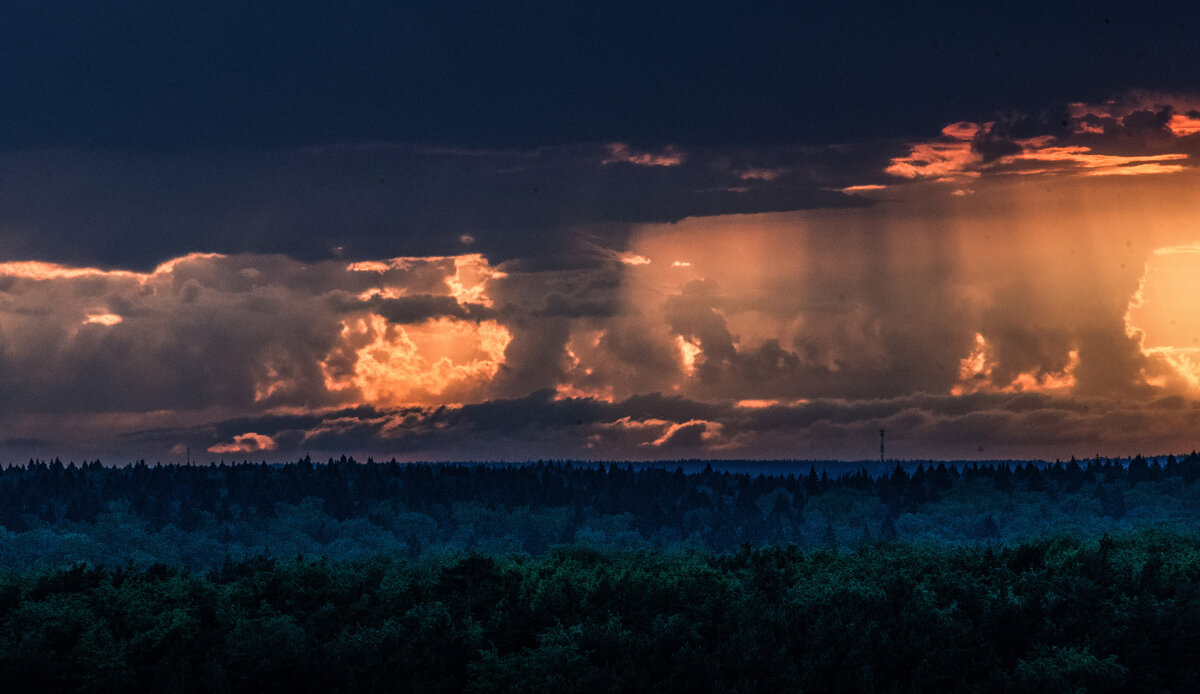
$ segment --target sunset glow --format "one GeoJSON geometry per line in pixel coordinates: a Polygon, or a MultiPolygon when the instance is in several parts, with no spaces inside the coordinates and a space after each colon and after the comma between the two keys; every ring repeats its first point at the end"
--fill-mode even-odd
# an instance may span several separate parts
{"type": "Polygon", "coordinates": [[[105,418],[159,423],[121,429],[169,452],[189,449],[227,455],[343,445],[381,452],[409,446],[413,455],[710,456],[853,456],[866,454],[879,428],[903,433],[913,450],[940,456],[973,454],[986,432],[988,450],[1016,455],[1069,455],[1098,431],[1114,446],[1188,446],[1192,398],[1200,398],[1200,231],[1197,114],[1156,97],[1137,93],[1113,102],[1072,104],[1049,132],[1004,117],[947,123],[928,141],[893,141],[831,179],[830,164],[804,157],[846,157],[847,147],[777,150],[584,145],[528,151],[371,149],[373,157],[400,156],[497,171],[499,191],[532,196],[567,171],[636,179],[618,215],[571,223],[525,218],[537,240],[519,254],[494,245],[485,228],[456,227],[438,252],[373,254],[342,240],[304,261],[284,253],[190,252],[129,268],[12,257],[0,263],[0,344],[12,391],[30,407],[9,419],[14,441],[51,440],[60,402],[72,402],[79,438],[120,446],[105,418]],[[1036,451],[1013,428],[1013,410],[1030,404],[1071,428],[1040,433],[1036,451]],[[1171,397],[1190,403],[1116,438],[1103,421],[1144,421],[1144,407],[1171,397]],[[774,197],[803,182],[821,202],[779,209],[774,197]],[[510,177],[544,166],[555,173],[526,188],[510,188],[510,177]],[[691,192],[659,209],[640,210],[680,187],[691,192]],[[717,196],[696,208],[687,200],[717,196]]]}
{"type": "Polygon", "coordinates": [[[97,314],[91,314],[84,320],[84,324],[95,324],[107,326],[113,326],[121,323],[123,319],[120,315],[108,313],[99,313],[97,314]]]}
{"type": "Polygon", "coordinates": [[[221,444],[211,446],[207,449],[209,453],[224,454],[250,454],[273,451],[276,447],[275,442],[268,436],[251,432],[235,436],[231,443],[221,444]]]}
{"type": "Polygon", "coordinates": [[[1058,371],[1037,370],[1020,372],[1007,383],[997,383],[992,379],[996,366],[995,355],[982,334],[975,333],[975,343],[969,355],[959,362],[959,382],[951,388],[951,394],[958,396],[982,392],[996,392],[1007,393],[1069,391],[1076,384],[1074,372],[1079,363],[1079,352],[1073,348],[1068,354],[1066,364],[1058,371]]]}
{"type": "Polygon", "coordinates": [[[0,4],[0,684],[4,691],[712,691],[1047,692],[1190,691],[1200,677],[1191,649],[1200,597],[1200,175],[1200,7],[1180,3],[644,2],[118,2],[25,0],[0,4]]]}
{"type": "Polygon", "coordinates": [[[325,374],[325,385],[330,391],[341,392],[351,389],[359,394],[365,403],[382,406],[397,406],[461,401],[495,375],[503,360],[504,351],[512,338],[505,328],[491,320],[476,324],[442,318],[418,325],[400,326],[390,325],[384,317],[372,314],[365,317],[343,322],[341,340],[321,366],[325,374]]]}
{"type": "MultiPolygon", "coordinates": [[[[1125,326],[1128,335],[1137,341],[1142,353],[1148,358],[1166,365],[1173,374],[1192,393],[1200,394],[1200,315],[1197,311],[1197,299],[1200,295],[1200,243],[1156,249],[1147,261],[1137,291],[1131,299],[1125,317],[1125,326]]],[[[1161,377],[1155,383],[1168,385],[1161,377]]]]}

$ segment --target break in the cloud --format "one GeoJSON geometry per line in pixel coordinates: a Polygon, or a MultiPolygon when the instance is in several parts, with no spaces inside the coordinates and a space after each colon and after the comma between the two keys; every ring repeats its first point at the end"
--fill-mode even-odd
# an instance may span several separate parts
{"type": "Polygon", "coordinates": [[[1198,248],[1200,114],[1187,99],[1134,95],[1105,105],[1072,105],[1057,116],[952,124],[934,141],[839,148],[652,148],[604,145],[496,152],[377,146],[300,150],[241,159],[154,156],[125,162],[69,152],[11,155],[2,167],[15,202],[0,209],[6,247],[0,269],[0,423],[9,455],[283,457],[311,452],[350,452],[409,458],[867,457],[875,450],[878,428],[887,429],[891,452],[909,457],[1092,455],[1192,449],[1200,395],[1198,248]],[[65,179],[72,195],[53,206],[65,179]]]}
{"type": "Polygon", "coordinates": [[[1069,103],[1060,119],[1043,114],[1039,117],[1010,115],[984,122],[958,122],[945,126],[936,139],[911,144],[907,154],[893,158],[885,173],[903,179],[966,183],[981,176],[1062,174],[1092,176],[1173,174],[1195,164],[1194,157],[1200,153],[1200,101],[1193,98],[1136,92],[1101,104],[1069,103]]]}

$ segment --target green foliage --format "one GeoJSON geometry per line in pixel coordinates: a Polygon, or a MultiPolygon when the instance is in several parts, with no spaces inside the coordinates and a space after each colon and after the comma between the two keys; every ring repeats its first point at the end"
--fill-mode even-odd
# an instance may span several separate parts
{"type": "Polygon", "coordinates": [[[1200,665],[1192,656],[1200,644],[1200,539],[1159,530],[1088,539],[1054,538],[1001,549],[874,544],[851,551],[805,551],[793,546],[744,547],[731,553],[596,550],[568,545],[536,557],[461,553],[415,560],[382,557],[358,562],[252,559],[200,575],[161,565],[104,569],[82,564],[59,570],[10,570],[0,576],[0,667],[7,691],[444,691],[733,692],[769,691],[1044,692],[1191,691],[1200,686],[1200,665]]]}

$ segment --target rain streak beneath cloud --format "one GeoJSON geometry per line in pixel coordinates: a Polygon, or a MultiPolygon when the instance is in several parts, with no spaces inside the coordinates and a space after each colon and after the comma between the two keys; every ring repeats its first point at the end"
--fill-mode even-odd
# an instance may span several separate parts
{"type": "MultiPolygon", "coordinates": [[[[1200,328],[1197,324],[1200,113],[1189,98],[1133,93],[1109,103],[1067,106],[1061,119],[1008,116],[950,124],[931,140],[838,147],[636,147],[625,143],[504,151],[439,151],[379,146],[289,152],[205,162],[195,187],[176,182],[166,159],[161,192],[185,213],[161,247],[123,267],[86,229],[130,217],[67,205],[51,217],[65,254],[36,251],[33,235],[8,234],[0,276],[0,419],[9,455],[178,457],[186,451],[213,457],[285,457],[312,452],[349,452],[412,459],[771,457],[869,458],[879,428],[888,429],[890,450],[902,457],[1047,457],[1192,449],[1189,434],[1200,421],[1200,328]],[[377,170],[392,172],[372,185],[403,191],[429,167],[446,172],[441,200],[381,193],[368,186],[377,170]],[[265,173],[293,172],[275,191],[281,201],[302,201],[310,214],[272,217],[265,173]],[[208,224],[224,229],[207,248],[186,248],[187,229],[208,224]],[[353,172],[338,191],[323,186],[316,160],[353,172]],[[426,229],[394,244],[381,225],[389,219],[426,229]],[[204,200],[241,200],[211,217],[204,200]],[[238,199],[233,180],[242,180],[252,194],[238,199]]],[[[57,171],[73,170],[76,191],[98,190],[108,176],[130,194],[149,184],[141,170],[69,152],[6,159],[7,177],[32,164],[24,200],[0,215],[7,227],[33,229],[57,171]]]]}

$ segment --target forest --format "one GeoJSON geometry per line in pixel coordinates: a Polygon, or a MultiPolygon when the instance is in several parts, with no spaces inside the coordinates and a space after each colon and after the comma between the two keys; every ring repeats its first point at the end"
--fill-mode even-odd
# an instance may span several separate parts
{"type": "Polygon", "coordinates": [[[336,459],[322,462],[112,466],[39,461],[0,470],[0,670],[10,691],[335,691],[1188,691],[1200,687],[1200,523],[1200,455],[1036,463],[899,463],[882,474],[776,465],[772,474],[739,472],[736,466],[598,464],[560,461],[513,464],[414,464],[336,459]]]}
{"type": "Polygon", "coordinates": [[[749,545],[788,544],[802,549],[853,548],[879,540],[918,544],[1003,545],[1050,535],[1082,538],[1151,526],[1188,533],[1200,529],[1200,457],[1194,453],[1176,458],[1091,459],[1083,462],[970,464],[962,467],[936,463],[898,464],[878,476],[863,469],[834,475],[802,463],[791,473],[756,474],[696,465],[656,466],[554,462],[519,464],[405,464],[340,458],[317,464],[307,458],[290,464],[148,465],[142,462],[122,467],[38,461],[0,470],[0,565],[51,568],[82,562],[98,565],[161,563],[197,571],[251,558],[324,558],[334,561],[367,559],[380,554],[416,558],[431,553],[466,550],[487,554],[540,553],[558,545],[577,544],[601,550],[684,549],[725,552],[749,545]]]}

